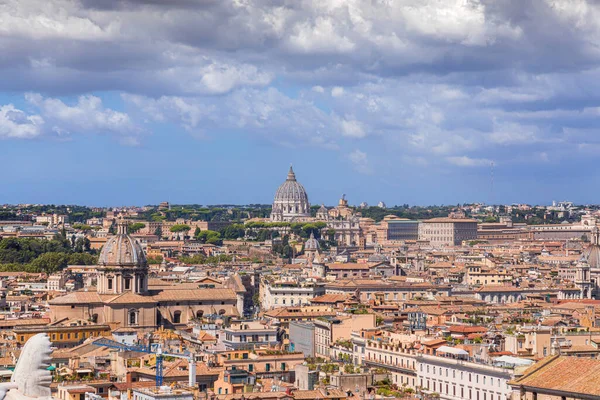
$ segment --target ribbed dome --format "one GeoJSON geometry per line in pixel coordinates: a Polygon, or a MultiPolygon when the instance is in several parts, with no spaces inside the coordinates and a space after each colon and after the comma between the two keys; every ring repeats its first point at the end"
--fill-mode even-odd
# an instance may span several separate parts
{"type": "Polygon", "coordinates": [[[291,166],[287,178],[287,179],[278,189],[275,196],[275,201],[300,201],[308,204],[308,198],[305,190],[302,184],[297,182],[294,171],[291,166]]]}
{"type": "Polygon", "coordinates": [[[584,250],[582,254],[582,258],[586,261],[591,268],[600,268],[600,230],[596,226],[592,231],[592,240],[590,245],[584,250]]]}
{"type": "Polygon", "coordinates": [[[297,181],[295,174],[291,166],[290,167],[286,181],[277,189],[274,200],[271,217],[272,220],[280,220],[287,221],[292,220],[297,217],[306,217],[310,216],[310,206],[306,192],[302,184],[297,181]]]}
{"type": "Polygon", "coordinates": [[[99,256],[98,263],[99,266],[122,266],[145,267],[147,263],[143,250],[137,241],[130,237],[127,233],[127,223],[121,219],[118,224],[118,233],[107,241],[102,250],[99,256]]]}
{"type": "Polygon", "coordinates": [[[313,233],[311,232],[310,238],[306,241],[305,246],[305,250],[315,251],[319,250],[319,244],[317,240],[314,237],[313,233]]]}

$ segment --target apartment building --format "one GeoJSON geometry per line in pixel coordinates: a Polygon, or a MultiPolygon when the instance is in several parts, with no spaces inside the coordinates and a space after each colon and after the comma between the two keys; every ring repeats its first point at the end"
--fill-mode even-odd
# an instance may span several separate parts
{"type": "Polygon", "coordinates": [[[273,282],[263,281],[261,284],[261,309],[268,310],[281,307],[309,305],[311,300],[315,297],[325,294],[325,287],[321,284],[306,282],[296,282],[292,281],[288,282],[281,281],[273,282]]]}
{"type": "Polygon", "coordinates": [[[244,321],[239,323],[233,324],[223,330],[223,343],[228,350],[232,350],[245,349],[263,346],[272,346],[278,344],[278,328],[273,326],[261,324],[259,321],[244,321]]]}
{"type": "Polygon", "coordinates": [[[437,353],[442,353],[446,356],[422,355],[416,356],[416,368],[418,380],[417,384],[423,392],[431,394],[437,393],[442,400],[456,400],[460,399],[477,400],[503,400],[510,399],[511,393],[511,388],[508,383],[515,377],[513,369],[497,367],[485,364],[481,364],[469,361],[468,352],[456,348],[446,347],[443,352],[438,349],[437,353]]]}
{"type": "Polygon", "coordinates": [[[320,318],[314,320],[315,348],[315,356],[326,358],[331,358],[330,346],[337,341],[350,338],[353,331],[359,331],[363,329],[375,328],[376,324],[376,316],[373,314],[364,314],[360,315],[356,315],[340,317],[320,318]]]}
{"type": "Polygon", "coordinates": [[[364,364],[369,367],[382,368],[388,370],[392,377],[392,382],[400,387],[403,386],[415,389],[418,385],[416,362],[416,354],[415,350],[409,348],[409,342],[379,338],[366,341],[366,355],[364,359],[364,364]]]}

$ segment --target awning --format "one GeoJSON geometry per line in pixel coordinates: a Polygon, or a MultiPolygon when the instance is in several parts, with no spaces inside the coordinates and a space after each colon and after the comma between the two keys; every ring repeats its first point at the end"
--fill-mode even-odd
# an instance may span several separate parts
{"type": "Polygon", "coordinates": [[[528,366],[534,363],[534,361],[533,360],[525,359],[511,356],[503,355],[505,356],[501,356],[494,359],[494,363],[496,364],[500,364],[518,366],[528,366]]]}
{"type": "Polygon", "coordinates": [[[464,355],[468,356],[469,354],[467,351],[460,349],[452,347],[446,346],[441,346],[435,351],[438,353],[442,352],[443,353],[451,354],[456,355],[464,355]]]}
{"type": "Polygon", "coordinates": [[[90,369],[76,369],[76,373],[91,373],[94,372],[90,369]]]}

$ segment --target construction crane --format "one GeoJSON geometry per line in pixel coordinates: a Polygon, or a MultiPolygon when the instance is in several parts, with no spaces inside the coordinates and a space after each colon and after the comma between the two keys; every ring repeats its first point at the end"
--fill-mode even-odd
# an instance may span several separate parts
{"type": "Polygon", "coordinates": [[[154,355],[156,360],[155,364],[156,370],[156,376],[155,378],[156,386],[159,387],[163,385],[163,357],[174,357],[188,360],[189,386],[194,387],[196,383],[196,365],[194,357],[192,354],[176,353],[164,353],[160,344],[151,344],[147,346],[143,345],[132,345],[116,342],[116,341],[104,338],[99,338],[93,342],[93,345],[111,348],[123,351],[131,351],[144,353],[154,355]]]}

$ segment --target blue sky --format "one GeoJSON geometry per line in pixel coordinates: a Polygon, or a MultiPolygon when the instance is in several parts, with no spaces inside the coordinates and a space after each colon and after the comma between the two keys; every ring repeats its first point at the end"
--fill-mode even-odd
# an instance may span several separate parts
{"type": "Polygon", "coordinates": [[[0,203],[74,203],[94,205],[155,204],[166,199],[174,203],[268,203],[292,163],[313,204],[333,204],[344,192],[351,203],[448,204],[467,202],[522,202],[545,204],[557,199],[585,203],[597,202],[599,136],[600,98],[600,6],[595,2],[560,0],[517,1],[323,0],[170,1],[74,1],[10,0],[0,11],[0,70],[0,145],[3,157],[4,175],[0,203]]]}

